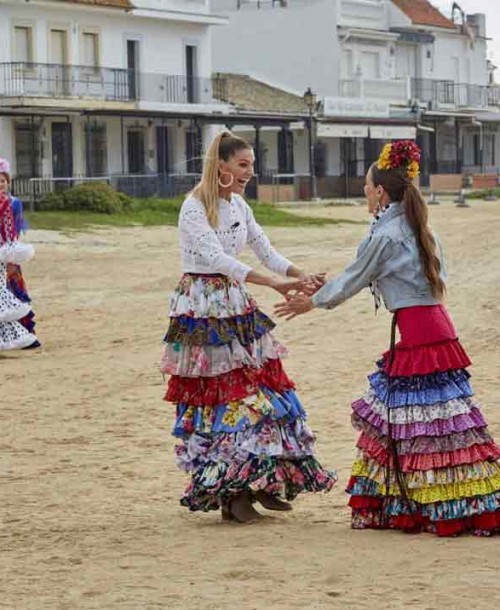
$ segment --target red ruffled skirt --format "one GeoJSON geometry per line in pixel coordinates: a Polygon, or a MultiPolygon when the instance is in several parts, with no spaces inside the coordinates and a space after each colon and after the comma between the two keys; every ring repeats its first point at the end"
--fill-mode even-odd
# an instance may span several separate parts
{"type": "Polygon", "coordinates": [[[489,535],[500,530],[500,450],[488,432],[486,422],[480,406],[474,397],[467,368],[472,363],[458,340],[451,318],[442,305],[405,308],[396,312],[401,341],[396,344],[393,359],[387,351],[378,364],[378,370],[369,377],[369,386],[365,396],[353,403],[353,424],[360,434],[357,444],[358,454],[347,489],[350,496],[353,528],[391,528],[409,531],[429,531],[441,536],[450,536],[470,531],[478,535],[489,535]]]}

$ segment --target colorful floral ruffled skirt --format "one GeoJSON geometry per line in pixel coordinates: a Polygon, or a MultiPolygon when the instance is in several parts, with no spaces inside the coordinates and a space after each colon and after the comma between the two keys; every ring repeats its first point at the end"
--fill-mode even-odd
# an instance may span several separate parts
{"type": "Polygon", "coordinates": [[[170,375],[165,399],[176,404],[176,418],[173,433],[179,440],[176,450],[178,465],[190,474],[190,482],[181,499],[181,504],[193,511],[217,510],[241,491],[255,492],[261,490],[293,500],[301,491],[329,491],[336,483],[336,473],[323,469],[314,456],[314,437],[306,423],[306,413],[294,390],[294,385],[282,368],[281,359],[287,351],[269,332],[276,326],[257,306],[243,284],[222,275],[197,275],[185,274],[172,297],[169,329],[166,335],[161,367],[163,373],[170,375]]]}
{"type": "Polygon", "coordinates": [[[409,531],[429,531],[441,536],[450,536],[470,531],[478,535],[488,535],[500,530],[500,449],[488,432],[486,422],[479,405],[474,398],[466,368],[472,364],[457,338],[452,322],[443,306],[417,307],[399,310],[397,319],[401,338],[392,355],[387,352],[378,364],[378,370],[369,377],[369,390],[363,398],[353,403],[353,424],[361,433],[357,442],[358,454],[347,490],[350,495],[353,528],[391,528],[409,531]]]}

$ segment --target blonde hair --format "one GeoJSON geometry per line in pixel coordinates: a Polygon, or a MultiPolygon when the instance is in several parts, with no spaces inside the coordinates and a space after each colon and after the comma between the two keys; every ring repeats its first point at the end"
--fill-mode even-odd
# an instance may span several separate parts
{"type": "Polygon", "coordinates": [[[238,150],[247,150],[252,148],[249,143],[245,140],[232,134],[229,130],[224,130],[219,133],[210,144],[205,157],[201,179],[190,194],[200,200],[204,205],[209,223],[213,228],[217,228],[219,223],[219,161],[222,160],[227,162],[238,150]]]}

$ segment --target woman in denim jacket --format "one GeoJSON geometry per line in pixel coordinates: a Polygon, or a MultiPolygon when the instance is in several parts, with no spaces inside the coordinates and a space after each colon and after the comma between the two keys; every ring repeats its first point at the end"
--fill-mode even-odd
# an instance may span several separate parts
{"type": "Polygon", "coordinates": [[[440,243],[428,226],[428,208],[412,180],[418,173],[419,149],[413,142],[403,141],[387,145],[378,162],[371,167],[366,178],[365,194],[370,212],[376,216],[367,238],[361,243],[355,260],[344,273],[328,282],[311,297],[301,293],[277,307],[278,315],[291,318],[316,308],[333,309],[366,287],[371,287],[377,308],[382,298],[388,310],[394,313],[391,349],[382,356],[377,369],[369,378],[369,387],[365,395],[353,403],[353,424],[360,434],[357,444],[358,454],[348,486],[353,529],[392,528],[407,531],[429,531],[441,536],[453,536],[469,530],[478,535],[489,535],[500,530],[500,449],[487,431],[486,422],[478,404],[474,399],[467,368],[471,363],[458,338],[452,322],[442,302],[446,291],[444,264],[440,243]],[[401,340],[395,344],[396,326],[401,340]]]}

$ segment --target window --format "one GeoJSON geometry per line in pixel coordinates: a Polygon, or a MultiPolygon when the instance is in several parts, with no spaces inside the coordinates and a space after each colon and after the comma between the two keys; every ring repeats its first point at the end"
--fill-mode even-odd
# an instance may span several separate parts
{"type": "Polygon", "coordinates": [[[29,178],[34,177],[39,177],[41,172],[41,146],[40,129],[38,125],[34,124],[15,124],[15,145],[16,167],[16,174],[18,178],[21,177],[29,178]]]}
{"type": "Polygon", "coordinates": [[[49,57],[50,63],[60,66],[67,64],[68,50],[68,36],[66,30],[60,29],[52,29],[50,32],[50,50],[49,57]]]}
{"type": "Polygon", "coordinates": [[[345,79],[351,79],[354,74],[354,68],[353,51],[349,49],[344,49],[342,53],[342,62],[341,67],[344,80],[345,79]]]}
{"type": "Polygon", "coordinates": [[[33,63],[33,31],[31,27],[23,26],[14,26],[14,36],[13,61],[23,63],[33,63]]]}
{"type": "Polygon", "coordinates": [[[196,83],[197,79],[197,47],[195,46],[189,45],[185,47],[186,77],[186,87],[187,103],[198,103],[198,99],[196,83]]]}
{"type": "Polygon", "coordinates": [[[380,78],[380,54],[376,52],[369,52],[367,51],[362,53],[362,73],[364,78],[369,79],[376,79],[380,78]]]}
{"type": "Polygon", "coordinates": [[[98,68],[99,66],[99,37],[97,33],[85,32],[82,36],[82,64],[87,67],[98,68]]]}

